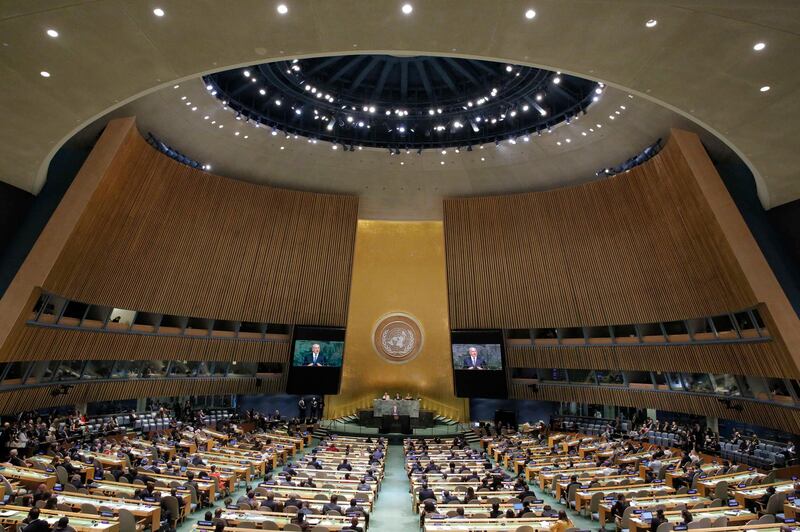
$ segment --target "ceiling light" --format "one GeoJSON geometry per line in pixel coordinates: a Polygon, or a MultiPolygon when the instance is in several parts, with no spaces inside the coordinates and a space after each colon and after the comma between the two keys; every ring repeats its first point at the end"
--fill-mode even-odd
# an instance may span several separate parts
{"type": "Polygon", "coordinates": [[[599,128],[597,129],[602,128],[602,125],[598,123],[597,125],[596,123],[596,127],[599,128]]]}
{"type": "Polygon", "coordinates": [[[40,74],[41,76],[46,78],[50,77],[50,73],[46,71],[41,71],[40,74]]]}
{"type": "Polygon", "coordinates": [[[413,6],[411,4],[407,3],[402,6],[401,11],[402,9],[403,14],[407,15],[411,14],[413,10],[413,6]]]}
{"type": "Polygon", "coordinates": [[[286,148],[284,146],[280,146],[280,150],[284,150],[286,148]]]}
{"type": "Polygon", "coordinates": [[[531,9],[528,9],[525,13],[525,15],[526,19],[530,20],[534,18],[535,18],[536,14],[535,10],[531,9]]]}
{"type": "Polygon", "coordinates": [[[567,143],[571,143],[571,139],[570,138],[566,138],[565,140],[567,143]]]}
{"type": "Polygon", "coordinates": [[[766,45],[764,42],[757,42],[753,47],[754,50],[757,51],[761,51],[765,49],[766,45]]]}
{"type": "Polygon", "coordinates": [[[609,115],[609,119],[612,120],[616,119],[615,118],[615,116],[613,115],[609,115]]]}
{"type": "Polygon", "coordinates": [[[447,151],[446,153],[446,150],[443,150],[441,151],[442,155],[446,155],[447,151]]]}
{"type": "Polygon", "coordinates": [[[592,101],[595,102],[599,101],[599,97],[597,96],[593,96],[592,101]]]}
{"type": "Polygon", "coordinates": [[[196,105],[195,107],[194,105],[191,109],[192,111],[196,111],[197,109],[196,105]]]}
{"type": "Polygon", "coordinates": [[[506,72],[512,72],[513,68],[509,65],[510,66],[506,66],[506,72]]]}
{"type": "Polygon", "coordinates": [[[264,89],[260,89],[259,92],[262,95],[266,95],[266,90],[264,89]]]}
{"type": "Polygon", "coordinates": [[[527,104],[522,107],[522,109],[525,113],[526,112],[529,110],[529,106],[527,104]]]}
{"type": "Polygon", "coordinates": [[[278,135],[277,134],[277,131],[276,130],[272,130],[271,134],[274,136],[278,135]]]}
{"type": "Polygon", "coordinates": [[[583,137],[584,136],[587,136],[587,134],[585,131],[581,133],[583,137]]]}
{"type": "Polygon", "coordinates": [[[209,118],[209,117],[207,114],[205,117],[204,115],[204,120],[208,120],[209,118]]]}
{"type": "Polygon", "coordinates": [[[186,97],[185,95],[181,97],[181,100],[185,100],[187,99],[187,95],[186,97]]]}
{"type": "Polygon", "coordinates": [[[181,86],[178,84],[177,84],[173,86],[173,89],[177,89],[181,86]]]}
{"type": "Polygon", "coordinates": [[[250,71],[246,69],[243,72],[244,77],[249,78],[250,76],[250,71]]]}
{"type": "Polygon", "coordinates": [[[437,110],[436,110],[438,114],[442,114],[442,112],[443,112],[441,108],[437,108],[437,110]]]}
{"type": "Polygon", "coordinates": [[[353,118],[352,116],[348,116],[346,119],[346,120],[348,123],[352,123],[354,119],[353,118]]]}
{"type": "Polygon", "coordinates": [[[524,143],[525,142],[529,142],[530,141],[530,137],[527,135],[526,134],[523,138],[524,143]]]}
{"type": "Polygon", "coordinates": [[[364,147],[360,146],[359,145],[358,150],[363,150],[363,148],[364,147]]]}
{"type": "Polygon", "coordinates": [[[556,144],[559,146],[560,146],[563,144],[559,141],[558,140],[556,144]]]}
{"type": "Polygon", "coordinates": [[[153,14],[158,17],[162,17],[165,15],[165,11],[161,8],[157,8],[153,9],[153,14]]]}
{"type": "Polygon", "coordinates": [[[369,113],[374,114],[376,112],[376,108],[374,106],[370,106],[368,109],[369,113]]]}
{"type": "Polygon", "coordinates": [[[302,114],[302,110],[298,108],[299,109],[295,109],[295,114],[300,115],[302,114]]]}
{"type": "Polygon", "coordinates": [[[553,78],[553,83],[556,84],[560,84],[561,80],[560,76],[557,76],[553,78]]]}
{"type": "Polygon", "coordinates": [[[58,37],[59,35],[58,31],[57,31],[53,29],[48,29],[47,31],[46,29],[46,34],[51,37],[54,38],[58,37]]]}
{"type": "Polygon", "coordinates": [[[280,99],[276,99],[275,101],[275,105],[278,106],[282,105],[281,104],[281,100],[280,99]]]}
{"type": "Polygon", "coordinates": [[[541,94],[537,94],[535,98],[538,102],[542,101],[543,97],[544,96],[540,93],[541,94]]]}
{"type": "Polygon", "coordinates": [[[236,135],[234,136],[239,136],[240,134],[239,130],[238,132],[237,130],[234,134],[236,135]]]}
{"type": "Polygon", "coordinates": [[[655,19],[649,19],[645,24],[647,28],[652,28],[656,26],[657,24],[657,20],[655,19]]]}
{"type": "Polygon", "coordinates": [[[485,157],[481,157],[481,161],[485,161],[485,157]]]}
{"type": "Polygon", "coordinates": [[[517,113],[515,110],[509,113],[511,117],[515,117],[517,113]]]}
{"type": "Polygon", "coordinates": [[[224,127],[225,126],[221,124],[217,127],[219,128],[220,128],[220,129],[224,127]]]}
{"type": "Polygon", "coordinates": [[[540,113],[541,116],[545,116],[547,115],[547,111],[544,109],[540,109],[539,113],[540,113]]]}
{"type": "Polygon", "coordinates": [[[626,110],[626,107],[624,105],[620,105],[620,109],[625,110],[626,110]]]}
{"type": "Polygon", "coordinates": [[[332,145],[332,150],[337,150],[338,148],[339,147],[335,144],[332,145]]]}
{"type": "Polygon", "coordinates": [[[288,13],[288,7],[284,4],[279,4],[276,9],[279,14],[283,15],[288,13]]]}
{"type": "MultiPolygon", "coordinates": [[[[771,88],[770,86],[766,85],[767,86],[763,86],[760,88],[760,92],[766,92],[770,90],[771,88]]],[[[44,76],[44,73],[43,74],[44,76]]]]}
{"type": "Polygon", "coordinates": [[[443,165],[446,163],[444,161],[440,161],[440,164],[443,165]]]}

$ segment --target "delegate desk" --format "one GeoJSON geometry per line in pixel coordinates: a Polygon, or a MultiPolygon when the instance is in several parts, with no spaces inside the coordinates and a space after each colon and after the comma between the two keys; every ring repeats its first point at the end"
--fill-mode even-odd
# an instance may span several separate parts
{"type": "Polygon", "coordinates": [[[582,508],[590,506],[590,502],[593,495],[598,492],[602,493],[606,496],[623,494],[630,498],[634,493],[647,492],[652,495],[670,495],[675,493],[675,489],[662,483],[652,483],[650,484],[638,484],[622,486],[607,486],[587,489],[581,488],[575,492],[575,511],[580,512],[582,508]]]}
{"type": "MultiPolygon", "coordinates": [[[[48,522],[52,527],[61,517],[65,516],[69,518],[69,525],[78,532],[93,532],[97,531],[108,532],[120,532],[119,521],[115,518],[108,518],[86,514],[65,512],[60,510],[52,510],[40,509],[40,518],[48,522]]],[[[22,522],[28,515],[30,508],[26,507],[9,506],[5,506],[0,509],[0,525],[11,528],[15,527],[20,530],[24,526],[22,522]]]]}
{"type": "Polygon", "coordinates": [[[96,495],[89,495],[73,493],[56,492],[57,499],[59,504],[65,504],[71,506],[75,512],[80,512],[81,508],[83,504],[90,504],[97,507],[102,506],[109,508],[118,516],[119,510],[124,509],[129,511],[138,519],[147,519],[150,523],[151,531],[156,531],[160,528],[161,509],[160,504],[156,502],[151,503],[135,500],[120,500],[119,498],[96,495]]]}
{"type": "Polygon", "coordinates": [[[516,518],[512,519],[500,518],[495,519],[487,518],[447,518],[443,516],[439,519],[431,517],[425,519],[424,532],[472,532],[476,531],[489,532],[514,532],[520,527],[526,525],[530,526],[534,530],[550,530],[556,520],[555,518],[516,518]]]}
{"type": "MultiPolygon", "coordinates": [[[[272,522],[282,529],[296,517],[296,514],[292,514],[273,512],[266,512],[258,510],[244,510],[224,509],[220,517],[225,520],[228,526],[236,525],[236,530],[243,528],[255,528],[260,524],[267,522],[272,522]],[[239,523],[248,523],[252,525],[241,527],[239,523]]],[[[307,523],[312,526],[320,526],[327,527],[331,530],[339,530],[349,524],[351,520],[351,516],[343,516],[311,514],[306,516],[307,523]]],[[[207,526],[212,523],[205,521],[198,521],[198,527],[207,526]]],[[[364,524],[364,518],[359,518],[359,522],[362,528],[366,528],[364,524]]]]}
{"type": "Polygon", "coordinates": [[[8,463],[0,464],[0,474],[8,479],[12,479],[21,483],[30,488],[36,488],[40,484],[44,484],[50,490],[52,490],[57,480],[56,474],[42,471],[38,469],[14,466],[8,463]]]}
{"type": "Polygon", "coordinates": [[[397,400],[391,399],[387,400],[379,399],[375,399],[373,402],[373,413],[374,417],[379,417],[391,415],[393,408],[396,404],[398,411],[398,415],[403,416],[408,416],[414,418],[419,418],[420,400],[397,400]]]}
{"type": "MultiPolygon", "coordinates": [[[[631,507],[637,510],[647,510],[655,512],[659,507],[668,510],[673,509],[681,505],[688,507],[692,507],[701,503],[706,505],[710,503],[711,499],[693,494],[678,494],[674,495],[659,496],[628,499],[631,507]]],[[[607,497],[599,504],[598,509],[600,528],[604,530],[606,522],[610,519],[612,507],[616,501],[616,497],[607,497]]]]}
{"type": "MultiPolygon", "coordinates": [[[[753,519],[757,519],[758,515],[741,508],[735,508],[720,507],[716,508],[709,508],[689,510],[693,518],[693,523],[705,519],[709,519],[712,523],[722,517],[727,518],[728,526],[741,526],[753,519]]],[[[650,520],[642,517],[643,514],[635,514],[630,516],[630,532],[649,532],[651,525],[650,520]]],[[[680,511],[665,512],[665,516],[670,523],[682,523],[682,515],[680,511]]]]}

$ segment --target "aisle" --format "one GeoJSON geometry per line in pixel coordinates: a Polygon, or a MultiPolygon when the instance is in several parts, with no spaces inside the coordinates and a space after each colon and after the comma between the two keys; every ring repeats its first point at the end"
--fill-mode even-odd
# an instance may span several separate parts
{"type": "Polygon", "coordinates": [[[389,445],[385,468],[385,477],[376,503],[373,509],[370,519],[370,530],[385,532],[407,532],[419,529],[419,516],[411,511],[411,505],[410,484],[405,472],[404,454],[402,445],[389,445]]]}

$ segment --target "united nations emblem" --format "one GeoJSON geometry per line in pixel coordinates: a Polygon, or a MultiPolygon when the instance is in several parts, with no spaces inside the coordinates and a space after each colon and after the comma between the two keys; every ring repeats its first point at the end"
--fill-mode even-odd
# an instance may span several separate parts
{"type": "Polygon", "coordinates": [[[393,313],[383,317],[377,322],[373,334],[373,345],[377,353],[389,362],[398,363],[404,363],[410,361],[420,352],[422,345],[422,333],[420,325],[412,316],[402,313],[393,313]]]}

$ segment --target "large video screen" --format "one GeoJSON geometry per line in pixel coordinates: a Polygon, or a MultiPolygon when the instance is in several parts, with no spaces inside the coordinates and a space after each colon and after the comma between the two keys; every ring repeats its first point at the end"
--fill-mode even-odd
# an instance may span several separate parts
{"type": "Polygon", "coordinates": [[[453,365],[455,370],[471,370],[502,371],[503,367],[502,362],[502,349],[501,344],[473,344],[452,344],[453,365]]]}
{"type": "Polygon", "coordinates": [[[293,357],[293,366],[320,367],[341,367],[344,347],[344,341],[335,341],[295,339],[293,357]]]}
{"type": "Polygon", "coordinates": [[[507,398],[506,376],[504,369],[504,359],[503,338],[501,330],[470,330],[468,331],[451,331],[452,358],[454,374],[455,393],[459,397],[494,398],[507,398]]]}
{"type": "Polygon", "coordinates": [[[344,350],[345,330],[340,328],[335,328],[304,326],[295,326],[293,335],[292,362],[289,371],[287,386],[287,393],[294,394],[335,394],[339,391],[344,350]]]}

